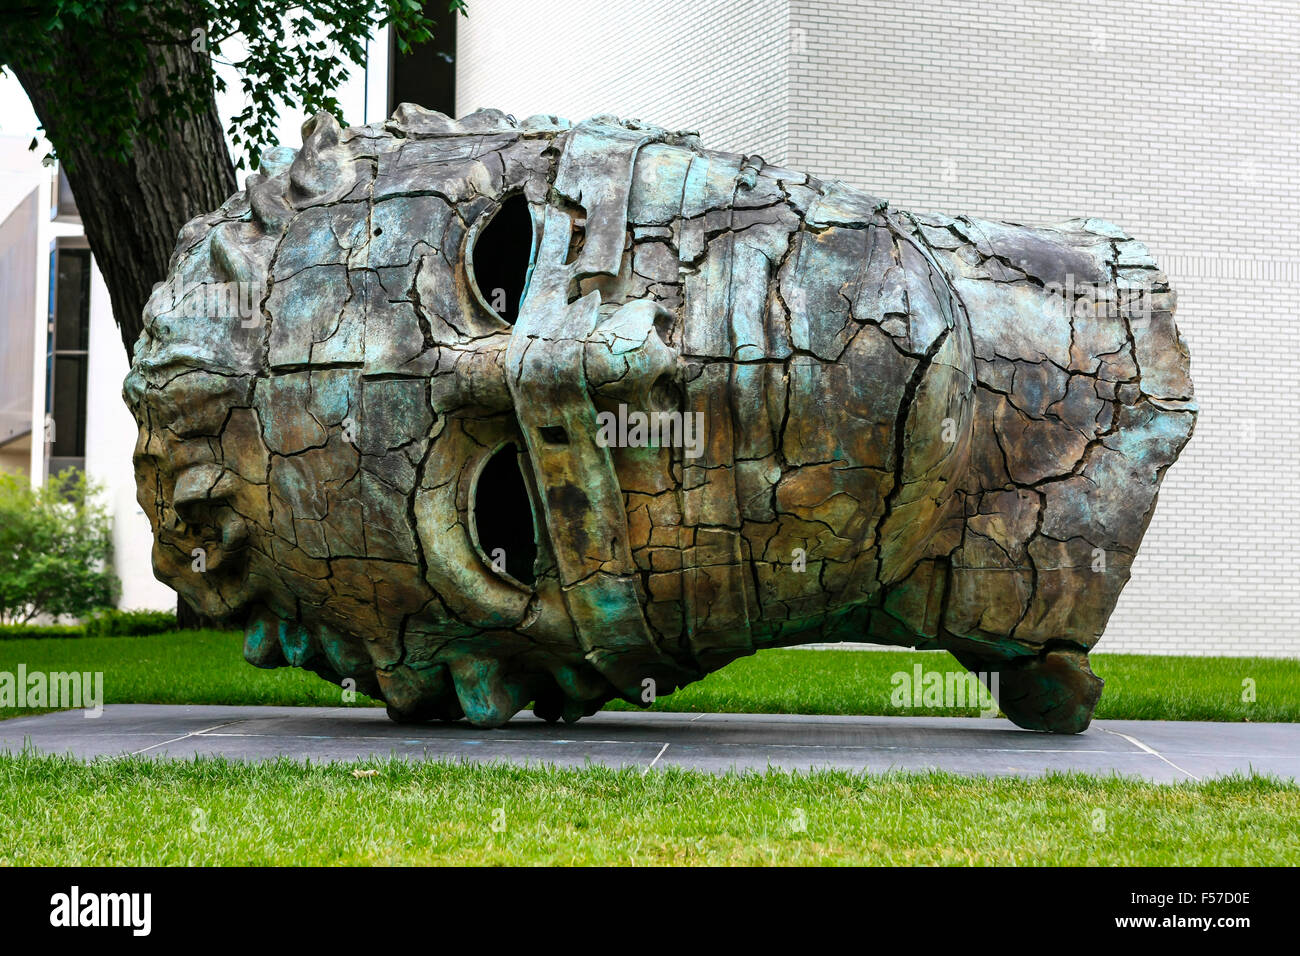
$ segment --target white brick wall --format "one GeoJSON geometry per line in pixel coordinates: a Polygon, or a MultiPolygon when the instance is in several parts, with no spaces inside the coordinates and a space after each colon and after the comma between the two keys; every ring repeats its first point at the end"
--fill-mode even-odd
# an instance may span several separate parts
{"type": "Polygon", "coordinates": [[[602,111],[700,131],[706,146],[762,154],[767,160],[859,185],[901,207],[1037,222],[1088,214],[1113,220],[1151,247],[1179,293],[1178,321],[1191,350],[1201,417],[1193,440],[1166,477],[1154,519],[1100,648],[1105,651],[1300,656],[1300,457],[1295,428],[1300,390],[1300,5],[1291,0],[1124,2],[880,0],[700,0],[575,2],[557,7],[513,0],[480,0],[462,25],[458,70],[459,110],[492,105],[514,113],[553,112],[576,120],[602,111]]]}
{"type": "Polygon", "coordinates": [[[790,36],[787,0],[656,0],[650,3],[627,0],[573,0],[557,5],[528,0],[478,0],[458,26],[457,111],[462,115],[481,107],[498,108],[521,118],[536,113],[558,114],[575,122],[602,113],[640,119],[671,129],[694,129],[706,134],[709,147],[756,153],[774,162],[787,153],[790,126],[787,108],[790,36]]]}

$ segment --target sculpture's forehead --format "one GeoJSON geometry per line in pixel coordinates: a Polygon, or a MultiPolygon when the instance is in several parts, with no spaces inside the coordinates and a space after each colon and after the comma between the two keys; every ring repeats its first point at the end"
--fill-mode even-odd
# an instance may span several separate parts
{"type": "MultiPolygon", "coordinates": [[[[499,133],[417,139],[409,138],[389,140],[377,155],[375,176],[371,196],[375,202],[402,195],[436,195],[455,205],[483,196],[498,196],[508,186],[522,186],[523,182],[507,183],[507,165],[517,165],[530,154],[539,156],[548,143],[536,140],[525,140],[517,133],[499,133]]],[[[517,179],[523,169],[512,169],[517,179]]]]}

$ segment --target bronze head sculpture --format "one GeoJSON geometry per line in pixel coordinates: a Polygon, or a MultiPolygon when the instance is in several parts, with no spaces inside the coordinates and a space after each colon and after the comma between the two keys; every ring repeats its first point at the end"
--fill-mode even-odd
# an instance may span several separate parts
{"type": "Polygon", "coordinates": [[[966,667],[999,674],[1001,708],[1020,726],[1072,733],[1086,728],[1102,689],[1086,660],[1116,604],[1166,471],[1192,433],[1196,408],[1170,286],[1144,247],[1111,224],[1090,218],[1041,227],[891,211],[880,199],[746,156],[704,150],[695,137],[601,116],[578,125],[483,110],[459,120],[405,105],[387,122],[345,130],[324,113],[307,123],[301,150],[273,149],[239,195],[184,227],[168,279],[151,298],[124,393],[141,429],[135,455],[140,501],[153,523],[155,573],[205,613],[245,626],[245,656],[257,666],[299,666],[384,699],[396,720],[459,719],[497,727],[529,703],[543,719],[578,719],[617,697],[644,704],[759,648],[851,640],[949,650],[966,667]]]}

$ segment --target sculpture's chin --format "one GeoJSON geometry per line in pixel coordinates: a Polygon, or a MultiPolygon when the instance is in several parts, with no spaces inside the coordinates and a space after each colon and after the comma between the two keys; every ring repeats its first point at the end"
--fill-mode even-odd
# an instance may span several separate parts
{"type": "Polygon", "coordinates": [[[202,562],[185,540],[179,543],[155,537],[152,561],[155,577],[178,593],[199,614],[223,626],[234,627],[242,626],[260,591],[249,578],[245,551],[227,553],[213,547],[203,553],[202,562]]]}
{"type": "Polygon", "coordinates": [[[211,592],[192,592],[178,589],[178,592],[195,611],[222,627],[237,628],[244,626],[249,614],[251,599],[230,603],[228,596],[224,599],[222,595],[211,592]]]}

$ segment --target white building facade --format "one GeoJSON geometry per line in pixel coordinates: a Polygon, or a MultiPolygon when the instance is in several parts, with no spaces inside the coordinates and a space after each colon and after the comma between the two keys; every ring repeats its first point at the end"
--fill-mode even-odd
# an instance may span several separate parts
{"type": "Polygon", "coordinates": [[[131,455],[135,442],[136,426],[120,395],[128,364],[105,285],[93,259],[66,189],[61,203],[56,179],[27,148],[27,138],[0,136],[0,153],[4,158],[0,216],[0,350],[3,354],[4,375],[0,388],[0,469],[28,475],[36,485],[65,468],[80,470],[99,484],[113,524],[114,568],[121,583],[120,607],[175,609],[176,594],[153,577],[150,558],[152,540],[146,516],[136,501],[131,455]]]}
{"type": "Polygon", "coordinates": [[[1043,223],[1086,215],[1113,220],[1150,247],[1179,294],[1177,320],[1189,347],[1201,416],[1191,443],[1167,474],[1152,523],[1099,649],[1112,652],[1300,656],[1300,452],[1294,425],[1300,390],[1300,84],[1300,7],[1291,0],[1255,0],[1233,4],[1195,0],[1000,3],[993,0],[825,0],[666,0],[649,5],[625,0],[576,0],[559,8],[518,0],[480,0],[460,25],[456,82],[457,113],[490,106],[515,114],[553,113],[577,120],[603,112],[701,132],[705,146],[763,156],[769,161],[864,188],[897,208],[1043,223]]]}

